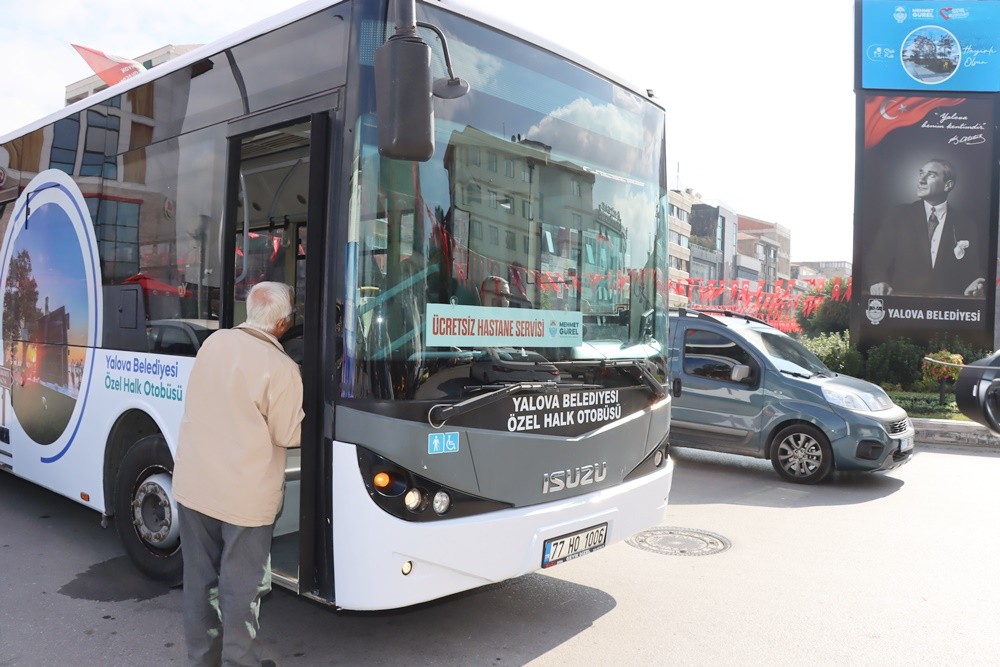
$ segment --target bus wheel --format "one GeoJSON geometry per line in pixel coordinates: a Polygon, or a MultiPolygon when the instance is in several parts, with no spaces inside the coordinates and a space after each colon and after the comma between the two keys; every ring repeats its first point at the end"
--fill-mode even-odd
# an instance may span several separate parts
{"type": "Polygon", "coordinates": [[[181,581],[182,568],[177,505],[172,493],[172,478],[173,460],[162,435],[152,435],[141,439],[129,448],[121,464],[116,481],[115,504],[115,521],[118,534],[128,555],[139,570],[149,577],[175,584],[181,581]]]}

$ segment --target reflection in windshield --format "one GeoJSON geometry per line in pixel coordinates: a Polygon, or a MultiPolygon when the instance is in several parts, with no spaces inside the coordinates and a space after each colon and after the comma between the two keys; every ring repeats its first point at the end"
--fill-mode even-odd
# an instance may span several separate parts
{"type": "MultiPolygon", "coordinates": [[[[486,384],[545,379],[573,383],[574,373],[560,374],[555,365],[562,361],[660,356],[665,336],[666,287],[663,191],[663,112],[648,101],[549,54],[461,18],[421,6],[447,36],[455,69],[473,88],[461,101],[436,101],[436,155],[425,164],[378,159],[371,115],[360,119],[359,157],[348,255],[357,268],[349,279],[345,318],[344,392],[357,397],[402,398],[457,397],[486,384]]],[[[635,383],[625,374],[610,374],[626,385],[635,383]]]]}
{"type": "Polygon", "coordinates": [[[760,338],[761,345],[772,359],[778,362],[788,362],[798,368],[788,368],[786,364],[777,363],[779,369],[794,371],[800,369],[810,375],[823,375],[832,374],[829,368],[814,354],[795,340],[786,335],[767,332],[752,332],[760,338]]]}

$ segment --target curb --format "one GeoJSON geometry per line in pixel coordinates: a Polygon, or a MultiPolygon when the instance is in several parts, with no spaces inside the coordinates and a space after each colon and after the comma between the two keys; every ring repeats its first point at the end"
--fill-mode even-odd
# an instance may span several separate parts
{"type": "Polygon", "coordinates": [[[953,445],[1000,452],[1000,435],[994,433],[986,427],[974,422],[910,418],[915,430],[915,441],[917,445],[953,445]]]}

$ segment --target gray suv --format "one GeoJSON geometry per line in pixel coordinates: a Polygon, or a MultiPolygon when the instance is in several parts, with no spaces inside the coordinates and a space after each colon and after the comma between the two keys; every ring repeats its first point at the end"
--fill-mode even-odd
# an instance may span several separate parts
{"type": "Polygon", "coordinates": [[[789,481],[807,484],[818,483],[834,471],[887,471],[906,463],[912,455],[914,429],[905,411],[893,403],[883,389],[866,381],[835,373],[796,340],[756,318],[726,312],[678,309],[670,311],[670,374],[673,399],[670,436],[671,446],[697,448],[770,459],[776,472],[789,481]]]}

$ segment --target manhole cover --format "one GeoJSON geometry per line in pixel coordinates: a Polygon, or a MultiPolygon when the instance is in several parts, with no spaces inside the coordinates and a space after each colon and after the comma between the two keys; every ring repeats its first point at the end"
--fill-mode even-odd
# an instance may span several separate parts
{"type": "Polygon", "coordinates": [[[728,549],[732,545],[727,539],[720,535],[705,531],[674,527],[657,527],[640,532],[627,539],[627,543],[638,548],[660,554],[670,555],[693,556],[709,555],[719,553],[728,549]]]}

